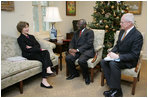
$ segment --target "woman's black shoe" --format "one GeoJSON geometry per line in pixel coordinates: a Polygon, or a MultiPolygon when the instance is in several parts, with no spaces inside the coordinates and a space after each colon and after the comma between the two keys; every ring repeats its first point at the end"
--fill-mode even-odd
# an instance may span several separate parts
{"type": "Polygon", "coordinates": [[[46,88],[53,88],[53,86],[49,85],[51,86],[46,86],[42,83],[41,82],[40,86],[46,88]]]}

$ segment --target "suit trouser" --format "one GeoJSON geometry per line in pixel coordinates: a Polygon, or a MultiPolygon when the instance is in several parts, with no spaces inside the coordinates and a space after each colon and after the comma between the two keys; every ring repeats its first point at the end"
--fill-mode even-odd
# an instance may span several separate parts
{"type": "Polygon", "coordinates": [[[26,59],[33,60],[37,60],[41,62],[42,64],[42,78],[46,78],[47,68],[53,66],[52,62],[51,61],[49,52],[46,50],[44,51],[43,51],[35,53],[31,53],[31,55],[26,59]]]}
{"type": "Polygon", "coordinates": [[[120,84],[121,80],[121,69],[127,68],[124,63],[117,62],[113,61],[109,61],[101,60],[101,66],[103,70],[105,78],[106,78],[107,84],[110,88],[115,88],[120,89],[121,88],[120,84]]]}
{"type": "Polygon", "coordinates": [[[78,64],[79,64],[82,71],[83,76],[84,78],[89,77],[88,68],[87,60],[91,57],[89,57],[85,55],[81,55],[80,53],[76,53],[76,55],[74,56],[70,54],[69,53],[66,57],[66,61],[67,67],[69,71],[70,76],[71,75],[76,74],[78,73],[76,69],[75,63],[76,59],[80,59],[78,60],[78,64]]]}

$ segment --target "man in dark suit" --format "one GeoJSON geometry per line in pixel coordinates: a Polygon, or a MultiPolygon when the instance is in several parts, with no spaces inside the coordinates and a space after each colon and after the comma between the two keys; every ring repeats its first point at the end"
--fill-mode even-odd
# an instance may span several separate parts
{"type": "Polygon", "coordinates": [[[121,78],[121,69],[128,68],[132,68],[136,66],[139,58],[140,53],[143,43],[143,37],[139,31],[134,27],[134,18],[133,14],[129,13],[125,14],[121,17],[121,23],[120,21],[121,29],[120,34],[119,34],[117,43],[116,44],[112,50],[107,55],[107,56],[112,58],[116,60],[114,61],[108,61],[102,60],[101,62],[101,66],[103,70],[107,83],[107,84],[110,88],[110,90],[103,93],[106,97],[119,97],[123,96],[120,84],[121,78]]]}
{"type": "Polygon", "coordinates": [[[70,75],[65,79],[70,80],[76,77],[79,77],[79,73],[77,71],[75,67],[75,63],[76,59],[80,59],[78,61],[78,63],[80,66],[82,70],[83,77],[85,80],[85,82],[88,86],[90,83],[90,79],[89,75],[88,68],[87,60],[90,58],[94,57],[95,54],[94,49],[93,43],[94,39],[94,32],[91,30],[86,28],[86,21],[84,19],[80,19],[77,24],[78,28],[79,29],[75,32],[71,42],[70,41],[69,49],[69,53],[66,57],[66,62],[68,70],[70,75]]]}

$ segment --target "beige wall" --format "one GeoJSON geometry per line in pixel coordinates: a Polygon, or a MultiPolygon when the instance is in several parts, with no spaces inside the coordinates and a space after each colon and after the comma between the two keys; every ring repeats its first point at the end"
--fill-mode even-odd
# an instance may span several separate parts
{"type": "Polygon", "coordinates": [[[141,15],[135,15],[135,19],[137,27],[140,32],[144,34],[144,39],[143,50],[144,54],[143,52],[143,58],[147,58],[147,1],[143,1],[142,4],[142,11],[141,15]]]}
{"type": "Polygon", "coordinates": [[[16,35],[17,37],[19,33],[17,31],[16,26],[19,21],[26,21],[30,23],[30,32],[33,32],[33,20],[32,16],[33,18],[32,9],[32,4],[29,2],[22,2],[16,1],[18,2],[14,2],[15,8],[15,10],[11,12],[3,11],[1,11],[1,33],[4,34],[16,37],[16,35]]]}
{"type": "MultiPolygon", "coordinates": [[[[27,21],[30,23],[30,32],[33,33],[33,19],[32,6],[32,2],[30,1],[24,1],[26,2],[19,1],[15,1],[15,10],[11,12],[2,11],[1,14],[1,30],[3,34],[5,34],[13,36],[18,36],[18,34],[16,28],[16,24],[20,21],[22,20],[27,21]]],[[[83,18],[87,20],[87,22],[91,22],[93,18],[91,15],[92,15],[94,11],[93,10],[94,5],[95,7],[95,2],[93,1],[76,1],[76,16],[66,16],[66,1],[49,1],[50,6],[57,6],[59,9],[61,17],[63,21],[55,24],[59,32],[61,32],[64,37],[65,37],[67,32],[68,34],[71,30],[72,32],[72,20],[75,20],[83,18]]],[[[144,39],[144,43],[143,47],[144,55],[143,55],[145,59],[147,56],[147,2],[145,1],[143,1],[142,6],[142,11],[141,15],[135,15],[135,18],[138,29],[145,34],[144,39]]]]}
{"type": "Polygon", "coordinates": [[[87,22],[92,22],[93,18],[91,15],[92,15],[94,11],[93,7],[95,6],[95,2],[93,1],[81,1],[77,2],[77,7],[78,11],[77,9],[78,17],[79,19],[84,18],[82,19],[86,19],[87,22]]]}

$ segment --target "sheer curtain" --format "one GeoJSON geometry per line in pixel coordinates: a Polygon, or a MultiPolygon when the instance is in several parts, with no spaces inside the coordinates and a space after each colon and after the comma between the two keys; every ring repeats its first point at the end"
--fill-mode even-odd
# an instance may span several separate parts
{"type": "Polygon", "coordinates": [[[34,27],[33,25],[34,31],[35,32],[41,32],[48,31],[50,27],[49,28],[49,23],[44,22],[44,17],[46,14],[46,7],[48,7],[48,1],[32,1],[33,11],[33,21],[34,27]]]}

